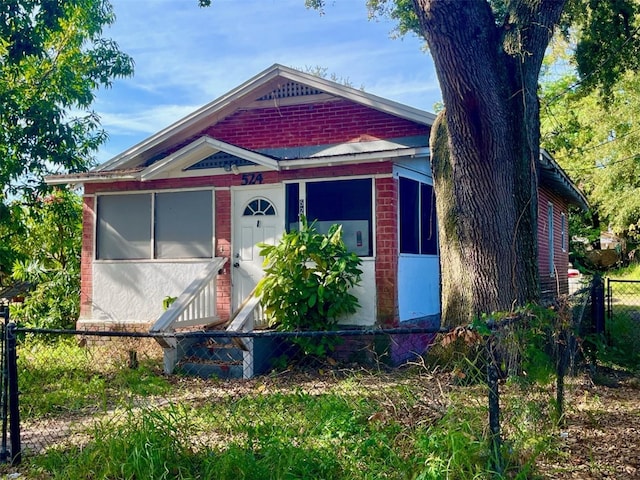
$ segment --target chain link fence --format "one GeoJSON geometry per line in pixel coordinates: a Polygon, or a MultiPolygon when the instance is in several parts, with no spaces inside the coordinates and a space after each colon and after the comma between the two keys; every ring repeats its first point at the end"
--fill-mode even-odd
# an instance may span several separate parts
{"type": "Polygon", "coordinates": [[[462,437],[476,441],[478,452],[494,472],[503,473],[515,460],[508,458],[518,431],[529,412],[514,393],[500,394],[506,377],[523,378],[520,388],[537,391],[537,404],[547,418],[562,418],[564,376],[582,352],[580,337],[574,335],[590,317],[589,295],[587,291],[557,306],[555,320],[542,322],[537,314],[518,314],[485,322],[480,326],[441,330],[437,328],[295,333],[267,332],[232,334],[222,331],[180,333],[179,356],[171,374],[167,374],[165,353],[154,335],[128,332],[95,332],[36,330],[9,326],[7,352],[15,347],[15,372],[6,374],[3,392],[4,419],[13,427],[6,430],[5,454],[9,461],[45,465],[57,457],[76,465],[87,462],[95,479],[114,474],[100,469],[99,449],[120,460],[121,478],[136,478],[127,468],[160,450],[174,452],[156,466],[164,474],[150,472],[150,479],[179,477],[185,456],[203,472],[212,467],[222,479],[241,474],[238,461],[246,478],[279,478],[259,475],[260,468],[275,468],[284,461],[290,478],[413,478],[435,461],[433,452],[437,429],[464,430],[462,437]],[[533,367],[545,358],[557,383],[535,387],[533,367]],[[455,413],[463,407],[474,412],[461,423],[455,413]],[[324,356],[306,354],[320,345],[327,351],[324,356]],[[9,399],[13,394],[20,408],[9,412],[9,399]],[[244,378],[250,363],[252,378],[244,378]]]}
{"type": "Polygon", "coordinates": [[[609,320],[613,320],[616,317],[625,317],[630,320],[636,322],[640,327],[640,281],[634,280],[621,280],[608,278],[606,281],[607,289],[607,312],[609,320]]]}

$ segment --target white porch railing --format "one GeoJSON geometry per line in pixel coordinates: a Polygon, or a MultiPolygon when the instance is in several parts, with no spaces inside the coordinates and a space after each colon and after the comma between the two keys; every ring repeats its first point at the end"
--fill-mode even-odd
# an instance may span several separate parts
{"type": "MultiPolygon", "coordinates": [[[[254,295],[255,288],[245,300],[231,321],[226,330],[232,332],[250,332],[254,330],[257,325],[261,323],[263,318],[262,311],[260,304],[260,298],[254,295]]],[[[248,379],[254,376],[255,357],[254,350],[254,337],[238,337],[238,341],[241,343],[243,351],[243,378],[248,379]]]]}
{"type": "Polygon", "coordinates": [[[158,319],[149,330],[153,333],[165,333],[173,331],[177,328],[184,328],[199,325],[206,325],[218,321],[217,312],[217,287],[216,276],[228,259],[223,257],[217,257],[212,261],[202,271],[158,319]]]}
{"type": "MultiPolygon", "coordinates": [[[[157,320],[150,328],[150,333],[161,333],[165,334],[173,332],[178,328],[183,328],[201,325],[208,325],[219,321],[217,314],[217,281],[216,276],[228,259],[223,257],[215,257],[202,271],[157,320]]],[[[177,363],[179,354],[179,346],[176,337],[172,336],[155,337],[164,350],[164,371],[168,374],[172,373],[174,368],[177,363]]]]}

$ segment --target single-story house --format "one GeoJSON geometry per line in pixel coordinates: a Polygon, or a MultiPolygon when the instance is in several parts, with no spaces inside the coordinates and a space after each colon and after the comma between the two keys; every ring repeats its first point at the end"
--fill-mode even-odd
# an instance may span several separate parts
{"type": "Polygon", "coordinates": [[[590,207],[585,197],[547,151],[542,148],[538,166],[539,179],[538,198],[538,265],[542,300],[549,302],[559,295],[569,293],[568,281],[569,259],[569,235],[568,210],[571,205],[586,210],[590,207]]]}
{"type": "MultiPolygon", "coordinates": [[[[343,225],[345,243],[362,258],[362,282],[355,292],[362,306],[357,313],[341,321],[346,326],[363,327],[437,324],[440,311],[439,259],[428,142],[434,114],[276,64],[236,88],[87,173],[49,177],[49,184],[75,183],[84,185],[81,315],[77,323],[78,329],[121,327],[147,329],[164,315],[163,299],[177,296],[178,309],[193,311],[183,325],[231,319],[246,302],[263,271],[256,243],[277,241],[284,231],[295,227],[302,213],[322,230],[337,222],[343,225]]],[[[567,205],[586,205],[584,198],[549,155],[543,152],[540,163],[540,270],[544,292],[567,292],[567,205]]]]}

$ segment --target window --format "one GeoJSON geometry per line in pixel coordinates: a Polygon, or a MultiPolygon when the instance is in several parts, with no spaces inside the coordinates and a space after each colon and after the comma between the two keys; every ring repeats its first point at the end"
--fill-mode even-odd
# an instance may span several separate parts
{"type": "Polygon", "coordinates": [[[438,251],[437,221],[435,203],[435,198],[432,185],[421,183],[421,253],[427,255],[437,255],[438,251]]]}
{"type": "Polygon", "coordinates": [[[566,252],[568,247],[566,229],[566,217],[565,213],[561,213],[561,247],[563,252],[566,252]]]}
{"type": "Polygon", "coordinates": [[[155,258],[162,259],[208,258],[213,257],[213,232],[212,191],[187,191],[185,192],[178,192],[156,193],[155,198],[155,258]]]}
{"type": "Polygon", "coordinates": [[[266,215],[268,216],[276,214],[275,209],[271,203],[266,199],[260,198],[251,201],[245,208],[243,215],[248,216],[266,215]]]}
{"type": "Polygon", "coordinates": [[[117,195],[99,196],[97,200],[97,258],[109,260],[136,259],[143,259],[150,258],[151,252],[151,194],[132,194],[130,195],[117,195]]]}
{"type": "Polygon", "coordinates": [[[420,197],[419,182],[402,177],[399,178],[400,189],[400,252],[405,253],[420,254],[420,197]]]}
{"type": "Polygon", "coordinates": [[[191,258],[213,258],[213,195],[211,190],[170,192],[97,196],[97,239],[96,258],[102,260],[180,259],[191,258]]]}
{"type": "Polygon", "coordinates": [[[553,204],[549,202],[548,204],[547,217],[548,239],[549,261],[549,275],[553,277],[555,273],[554,242],[554,211],[553,204]]]}
{"type": "Polygon", "coordinates": [[[399,190],[400,246],[400,253],[410,254],[437,255],[437,222],[433,190],[433,186],[400,176],[399,181],[399,190]]]}
{"type": "Polygon", "coordinates": [[[310,223],[315,221],[317,230],[322,233],[326,233],[333,224],[341,224],[343,229],[343,239],[348,249],[361,256],[373,256],[372,205],[372,179],[343,180],[310,182],[302,184],[293,183],[286,186],[287,224],[289,230],[297,228],[298,217],[303,212],[310,223]],[[301,188],[303,188],[305,203],[301,202],[301,188]]]}

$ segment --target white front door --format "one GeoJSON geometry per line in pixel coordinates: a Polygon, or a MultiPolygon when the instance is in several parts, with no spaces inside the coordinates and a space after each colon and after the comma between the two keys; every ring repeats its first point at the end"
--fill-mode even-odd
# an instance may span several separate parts
{"type": "Polygon", "coordinates": [[[233,309],[236,310],[249,295],[263,275],[263,258],[259,254],[258,243],[267,243],[273,245],[280,239],[284,229],[284,190],[282,185],[266,186],[262,185],[258,188],[244,187],[233,190],[233,208],[232,271],[232,285],[233,309]]]}

